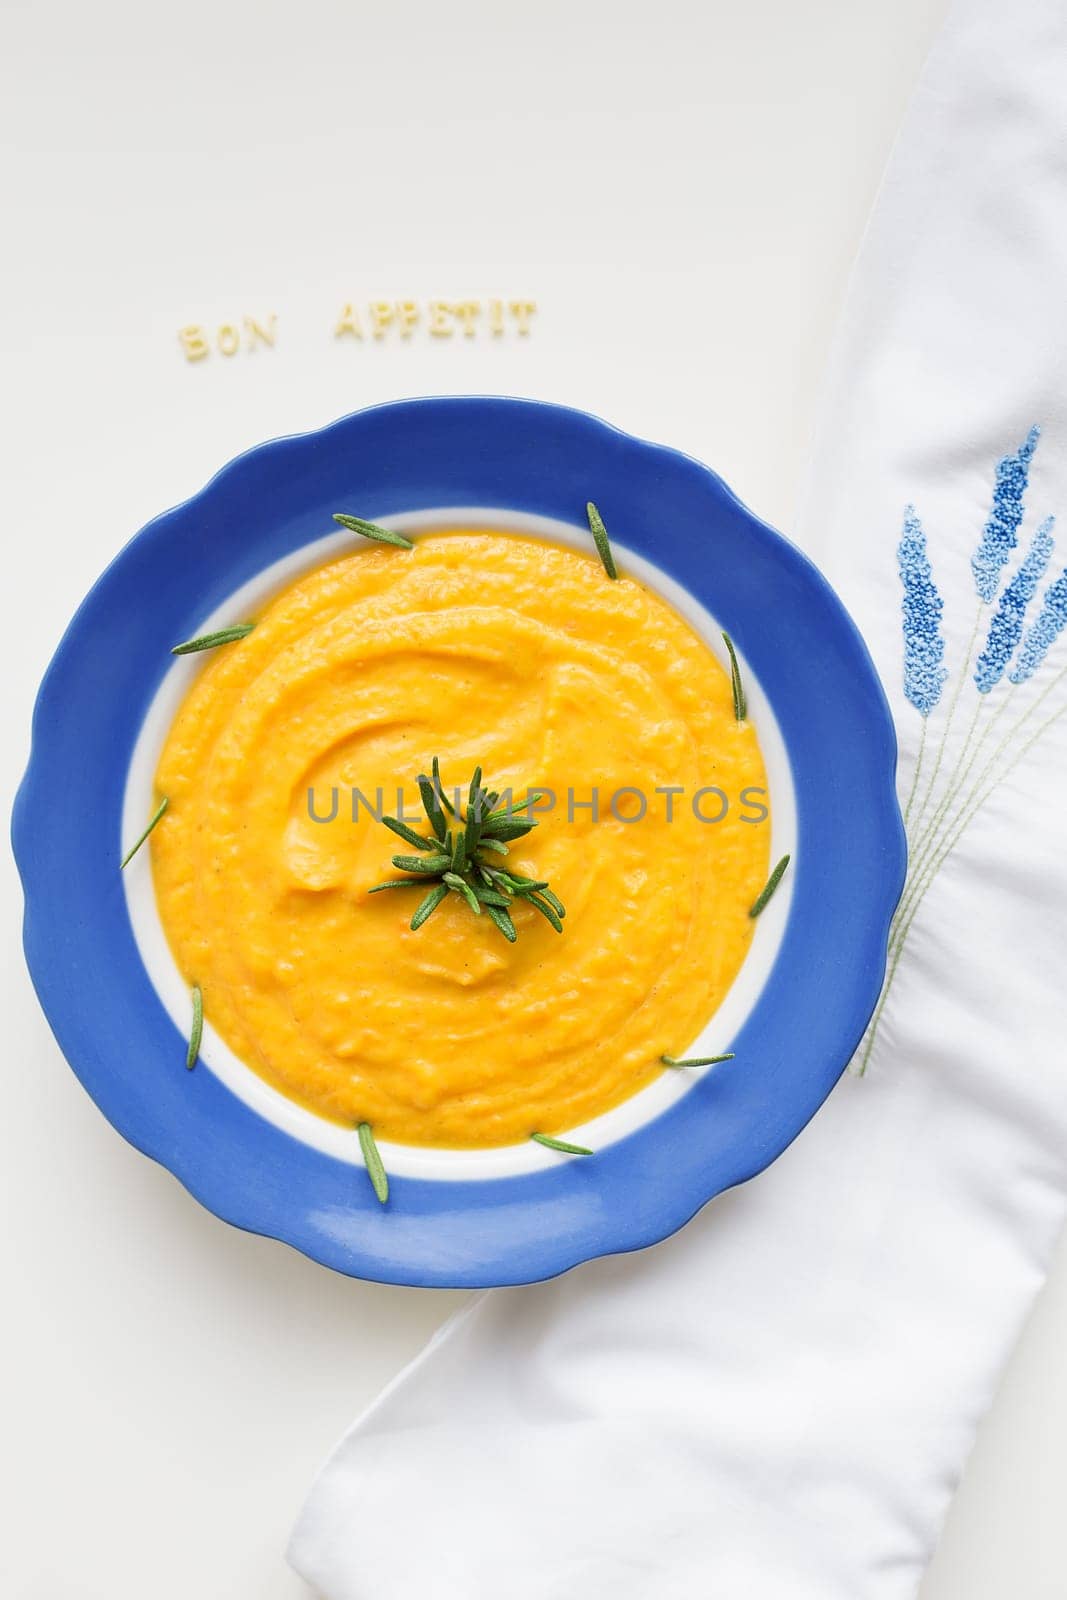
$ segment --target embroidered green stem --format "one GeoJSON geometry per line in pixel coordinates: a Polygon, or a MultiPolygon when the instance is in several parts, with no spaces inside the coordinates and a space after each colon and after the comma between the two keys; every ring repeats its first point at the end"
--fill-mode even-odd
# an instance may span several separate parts
{"type": "Polygon", "coordinates": [[[375,1194],[380,1204],[385,1205],[389,1197],[389,1180],[369,1123],[363,1122],[358,1125],[358,1138],[365,1166],[375,1194]]]}
{"type": "Polygon", "coordinates": [[[936,801],[934,812],[920,832],[912,854],[913,862],[919,862],[934,841],[944,817],[956,799],[960,785],[964,780],[961,774],[970,752],[978,726],[988,699],[988,695],[979,695],[975,709],[962,746],[947,780],[941,798],[936,801]]]}
{"type": "MultiPolygon", "coordinates": [[[[899,929],[907,922],[909,911],[918,898],[923,897],[944,858],[942,851],[946,832],[951,837],[958,837],[957,827],[963,817],[970,812],[972,805],[1003,757],[1051,693],[1067,675],[1066,667],[1048,684],[1042,693],[1012,726],[983,765],[970,789],[960,799],[959,807],[947,821],[939,839],[934,841],[934,847],[909,877],[908,888],[895,917],[896,939],[900,937],[899,929]]],[[[1031,741],[1023,747],[1029,750],[1031,741]]]]}
{"type": "Polygon", "coordinates": [[[590,500],[586,506],[588,524],[605,571],[610,579],[617,580],[619,575],[605,525],[597,506],[590,500]]]}
{"type": "Polygon", "coordinates": [[[412,550],[414,546],[413,542],[401,534],[360,518],[341,513],[333,513],[333,520],[348,530],[376,542],[385,543],[407,550],[412,550]]]}
{"type": "MultiPolygon", "coordinates": [[[[867,1030],[854,1071],[858,1077],[865,1074],[875,1045],[881,1021],[910,931],[921,904],[945,862],[961,840],[968,827],[1003,781],[1010,775],[1049,728],[1067,713],[1067,706],[1062,707],[1039,726],[1003,770],[982,788],[983,778],[994,768],[1022,725],[1037,707],[1039,700],[1001,742],[993,756],[983,769],[983,774],[971,791],[970,802],[965,811],[957,816],[955,827],[927,869],[923,882],[903,915],[898,911],[899,922],[889,948],[889,965],[879,1001],[867,1030]]],[[[1054,683],[1048,686],[1042,699],[1052,690],[1054,683]]]]}
{"type": "Polygon", "coordinates": [[[203,1007],[202,992],[199,984],[193,984],[191,990],[192,1012],[192,1023],[185,1064],[188,1070],[192,1070],[195,1066],[199,1056],[201,1046],[203,1025],[203,1007]]]}
{"type": "MultiPolygon", "coordinates": [[[[958,783],[942,808],[938,836],[943,836],[945,826],[952,827],[966,808],[969,799],[975,790],[964,791],[963,787],[979,759],[989,746],[1004,713],[1014,703],[1019,685],[1012,683],[1001,697],[1000,703],[971,751],[958,783]],[[950,814],[956,801],[960,802],[954,816],[950,814]]],[[[1062,669],[1050,682],[1018,720],[997,747],[994,761],[1023,729],[1033,715],[1067,674],[1067,669],[1062,669]]],[[[915,869],[923,870],[929,858],[929,850],[924,849],[914,863],[915,869]]],[[[905,896],[908,900],[916,876],[914,870],[909,876],[909,888],[905,896]]],[[[988,761],[979,774],[979,781],[990,765],[988,761]]],[[[927,842],[937,846],[938,837],[927,842]]]]}
{"type": "MultiPolygon", "coordinates": [[[[920,903],[931,886],[941,867],[960,841],[970,824],[999,787],[1010,775],[1033,747],[1054,724],[1067,713],[1066,705],[1041,724],[1013,757],[1006,767],[981,789],[977,784],[972,791],[972,799],[965,812],[958,817],[953,831],[943,844],[937,857],[928,870],[925,886],[909,913],[907,927],[911,926],[920,903]]],[[[999,753],[983,770],[988,773],[999,758],[999,753]]],[[[1004,749],[1009,741],[1005,740],[1000,749],[1004,749]]]]}
{"type": "Polygon", "coordinates": [[[536,1132],[530,1135],[530,1139],[549,1149],[562,1153],[578,1156],[589,1156],[594,1154],[593,1150],[542,1133],[536,1132]]]}
{"type": "Polygon", "coordinates": [[[916,796],[926,749],[929,717],[923,716],[919,747],[918,751],[910,789],[904,812],[904,824],[906,830],[916,796]]]}
{"type": "Polygon", "coordinates": [[[731,669],[731,681],[735,719],[739,723],[745,722],[747,715],[747,700],[735,647],[730,636],[723,630],[722,637],[728,652],[731,669]]]}
{"type": "MultiPolygon", "coordinates": [[[[954,770],[924,827],[917,831],[918,837],[913,841],[909,839],[908,877],[898,910],[905,906],[916,880],[916,875],[922,868],[932,852],[936,851],[940,831],[946,816],[959,796],[959,778],[960,759],[958,758],[954,770]]],[[[972,740],[985,699],[980,698],[967,735],[967,745],[972,740]]]]}
{"type": "Polygon", "coordinates": [[[997,726],[1004,714],[1011,706],[1018,694],[1019,685],[1010,682],[999,703],[975,744],[960,779],[961,786],[967,779],[976,761],[995,733],[997,726]]]}
{"type": "Polygon", "coordinates": [[[757,918],[762,912],[774,894],[791,860],[790,854],[782,857],[774,868],[765,886],[751,907],[748,914],[750,918],[757,918]]]}
{"type": "Polygon", "coordinates": [[[980,599],[962,671],[956,678],[945,724],[937,749],[935,763],[916,818],[916,828],[921,827],[925,813],[941,769],[948,739],[950,734],[964,681],[969,677],[976,647],[985,603],[980,599]]]}
{"type": "Polygon", "coordinates": [[[939,808],[933,827],[937,828],[969,776],[989,734],[993,731],[1004,709],[1010,702],[1015,686],[1008,684],[1005,689],[1000,702],[987,724],[978,732],[987,705],[991,703],[991,695],[981,695],[961,750],[946,789],[946,795],[939,808]]]}
{"type": "Polygon", "coordinates": [[[147,826],[120,863],[120,870],[124,869],[133,858],[157,825],[168,808],[169,802],[168,797],[163,797],[157,809],[151,818],[147,826]]]}
{"type": "MultiPolygon", "coordinates": [[[[896,948],[915,898],[924,894],[932,879],[931,869],[935,870],[939,851],[947,830],[951,833],[1001,758],[1052,693],[1067,676],[1067,667],[1054,676],[1041,693],[1009,729],[980,769],[977,777],[969,790],[953,795],[953,802],[959,802],[954,811],[949,809],[937,834],[912,862],[905,891],[893,921],[889,946],[890,956],[896,948]]],[[[968,772],[990,742],[997,723],[1012,699],[1009,690],[973,751],[968,772]]]]}
{"type": "Polygon", "coordinates": [[[1004,711],[1010,703],[1014,685],[1004,695],[995,713],[975,741],[974,735],[987,695],[981,698],[956,767],[935,813],[914,850],[910,854],[908,879],[895,919],[898,926],[906,914],[920,879],[943,839],[946,827],[950,827],[966,807],[970,792],[964,786],[977,761],[988,744],[1004,711]]]}
{"type": "Polygon", "coordinates": [[[244,638],[254,630],[255,623],[243,623],[191,639],[172,647],[171,653],[178,656],[203,651],[244,638]]]}

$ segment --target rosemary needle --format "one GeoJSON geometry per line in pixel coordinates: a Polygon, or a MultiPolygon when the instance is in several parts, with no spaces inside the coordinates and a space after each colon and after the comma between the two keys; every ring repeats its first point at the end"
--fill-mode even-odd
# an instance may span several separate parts
{"type": "Polygon", "coordinates": [[[790,855],[786,853],[777,864],[773,870],[766,884],[749,911],[749,918],[757,918],[764,909],[776,890],[790,862],[790,855]]]}
{"type": "Polygon", "coordinates": [[[588,524],[607,576],[614,581],[618,578],[618,572],[604,522],[596,505],[589,500],[586,507],[588,524]]]}
{"type": "Polygon", "coordinates": [[[460,875],[452,871],[448,870],[442,873],[442,885],[446,885],[460,893],[467,902],[473,912],[477,915],[481,914],[481,906],[472,888],[460,875]]]}
{"type": "Polygon", "coordinates": [[[485,909],[487,914],[498,929],[510,943],[515,943],[517,939],[517,932],[508,910],[500,908],[493,904],[485,902],[485,909]]]}
{"type": "Polygon", "coordinates": [[[591,1149],[567,1142],[542,1133],[535,1132],[530,1135],[530,1139],[549,1149],[563,1153],[579,1156],[589,1156],[595,1154],[591,1149]]]}
{"type": "MultiPolygon", "coordinates": [[[[449,894],[449,886],[442,882],[429,892],[420,903],[413,916],[410,925],[413,931],[417,931],[433,912],[449,894]]],[[[397,887],[402,885],[390,885],[390,887],[397,887]]]]}
{"type": "Polygon", "coordinates": [[[451,814],[455,815],[455,805],[450,802],[444,791],[440,776],[439,758],[435,756],[432,761],[432,783],[438,798],[444,808],[451,814]]]}
{"type": "Polygon", "coordinates": [[[728,651],[731,667],[731,679],[734,709],[736,721],[740,723],[746,721],[747,711],[747,699],[744,688],[735,647],[730,636],[724,630],[722,637],[728,651]]]}
{"type": "Polygon", "coordinates": [[[436,852],[437,848],[436,842],[431,842],[425,838],[399,819],[384,815],[380,820],[392,831],[408,843],[423,851],[436,852]]]}
{"type": "Polygon", "coordinates": [[[203,1025],[203,1003],[201,987],[197,984],[193,984],[191,992],[193,1013],[192,1025],[185,1064],[187,1069],[192,1070],[196,1064],[199,1054],[201,1045],[203,1025]]]}
{"type": "Polygon", "coordinates": [[[333,520],[345,528],[372,540],[393,545],[408,550],[414,549],[413,542],[401,534],[356,517],[340,513],[334,513],[333,520]]]}
{"type": "Polygon", "coordinates": [[[235,625],[221,630],[191,639],[172,647],[171,653],[178,656],[207,650],[223,644],[236,641],[247,636],[255,627],[254,622],[235,625]]]}
{"type": "Polygon", "coordinates": [[[706,1058],[697,1058],[677,1059],[667,1054],[661,1055],[660,1060],[663,1065],[672,1068],[692,1068],[716,1064],[734,1059],[736,1054],[732,1052],[706,1058]]]}
{"type": "Polygon", "coordinates": [[[143,832],[122,860],[120,866],[120,870],[124,869],[137,852],[156,826],[166,811],[169,803],[168,797],[163,797],[156,811],[143,832]]]}
{"type": "Polygon", "coordinates": [[[389,1185],[388,1178],[369,1123],[363,1122],[358,1125],[358,1137],[366,1169],[378,1201],[383,1205],[387,1202],[389,1195],[389,1185]]]}
{"type": "Polygon", "coordinates": [[[528,893],[525,897],[527,903],[534,907],[551,925],[557,933],[563,933],[562,921],[552,906],[547,901],[547,896],[543,897],[535,893],[528,893]]]}
{"type": "Polygon", "coordinates": [[[425,774],[420,774],[416,779],[424,809],[438,840],[443,843],[446,837],[448,829],[447,819],[439,799],[435,785],[425,774]]]}

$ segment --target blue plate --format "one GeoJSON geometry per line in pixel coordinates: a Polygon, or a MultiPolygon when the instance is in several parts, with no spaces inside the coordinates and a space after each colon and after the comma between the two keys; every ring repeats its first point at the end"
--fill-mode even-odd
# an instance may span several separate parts
{"type": "Polygon", "coordinates": [[[263,444],[229,464],[198,495],[145,526],[100,578],[71,623],[39,690],[30,763],[16,803],[12,834],[26,898],[24,942],[32,979],[62,1051],[104,1114],[133,1145],[168,1167],[205,1206],[235,1225],[283,1240],[339,1271],[375,1280],[425,1286],[486,1286],[543,1280],[595,1255],[637,1249],[670,1235],[712,1196],[764,1169],[807,1124],[848,1062],[871,1014],[883,978],[888,924],[902,887],[906,852],[895,792],[895,738],[887,705],[862,639],[826,582],[797,550],[754,517],[710,470],[681,454],[632,438],[583,413],[546,404],[498,398],[441,398],[387,405],[352,415],[319,432],[263,444]],[[596,499],[616,542],[679,584],[731,632],[778,725],[795,797],[795,853],[772,958],[729,1047],[737,1059],[682,1087],[675,1102],[585,1160],[540,1153],[538,1169],[501,1176],[393,1177],[389,1206],[379,1207],[361,1170],[264,1117],[206,1065],[184,1071],[184,1040],[145,968],[119,869],[126,778],[146,713],[172,663],[167,646],[196,632],[206,617],[269,565],[324,537],[341,506],[372,519],[442,507],[491,507],[582,526],[587,498],[596,499]]]}

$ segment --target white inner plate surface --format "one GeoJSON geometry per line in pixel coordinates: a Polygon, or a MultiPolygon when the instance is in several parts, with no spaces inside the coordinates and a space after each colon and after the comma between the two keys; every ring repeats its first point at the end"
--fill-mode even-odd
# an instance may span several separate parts
{"type": "MultiPolygon", "coordinates": [[[[209,1070],[254,1111],[291,1136],[335,1158],[363,1166],[357,1133],[323,1119],[283,1095],[244,1064],[205,1020],[198,1071],[209,1070]]],[[[754,938],[740,970],[719,1009],[683,1054],[698,1056],[724,1054],[754,1006],[773,965],[785,928],[792,895],[789,873],[756,924],[754,938]]],[[[482,1150],[434,1149],[379,1141],[383,1161],[390,1174],[437,1180],[492,1179],[540,1170],[562,1159],[534,1142],[482,1150]]],[[[153,700],[139,734],[128,773],[123,810],[123,839],[137,838],[155,805],[154,777],[169,729],[201,663],[195,655],[176,658],[153,700]]],[[[123,875],[128,910],[141,958],[164,1007],[183,1037],[191,1025],[191,997],[165,937],[154,890],[148,850],[143,850],[123,875]]],[[[381,525],[410,535],[471,527],[538,538],[590,551],[589,530],[553,519],[504,509],[451,507],[381,518],[381,525]]],[[[263,610],[265,603],[301,574],[360,546],[357,536],[340,529],[281,558],[235,592],[193,631],[206,634],[263,610]]],[[[749,713],[756,727],[770,786],[771,862],[796,849],[796,806],[791,771],[779,727],[758,680],[742,658],[749,713]]],[[[694,1080],[715,1067],[665,1073],[612,1110],[562,1135],[597,1150],[648,1123],[686,1094],[694,1080]]],[[[613,539],[621,568],[669,601],[703,639],[729,673],[721,626],[687,590],[656,566],[613,539]]]]}

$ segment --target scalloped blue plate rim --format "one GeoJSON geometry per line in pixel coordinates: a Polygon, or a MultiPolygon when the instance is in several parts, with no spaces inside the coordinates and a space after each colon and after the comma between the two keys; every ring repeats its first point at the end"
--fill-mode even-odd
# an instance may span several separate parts
{"type": "Polygon", "coordinates": [[[367,407],[319,429],[259,443],[226,463],[197,493],[146,523],[105,569],[73,616],[42,680],[33,716],[30,760],[13,808],[12,840],[25,895],[23,946],[35,989],[60,1048],[88,1093],[127,1142],[169,1170],[211,1212],[239,1228],[286,1242],[321,1264],[359,1278],[395,1284],[475,1288],[542,1281],[594,1257],[640,1250],[675,1233],[716,1195],[762,1172],[806,1127],[854,1054],[883,986],[889,926],[905,880],[906,845],[896,792],[896,738],[889,707],[865,643],[826,579],[798,548],[755,516],[712,469],[680,451],[635,437],[585,412],[539,400],[477,395],[411,399],[367,407]],[[521,1176],[481,1181],[393,1180],[390,1206],[381,1209],[355,1169],[300,1143],[263,1120],[207,1071],[174,1070],[185,1048],[143,969],[117,871],[122,794],[132,744],[171,658],[163,642],[187,636],[218,602],[280,555],[329,531],[328,519],[299,499],[307,482],[325,489],[339,471],[338,493],[368,517],[445,505],[485,505],[579,521],[587,498],[596,499],[613,534],[679,580],[729,629],[767,692],[786,741],[797,795],[798,835],[790,913],[781,949],[757,1003],[733,1043],[738,1058],[695,1083],[680,1103],[595,1156],[521,1176]],[[125,603],[147,564],[172,580],[153,592],[154,642],[132,690],[119,671],[125,642],[137,667],[138,618],[125,603]],[[126,756],[88,771],[89,792],[63,830],[55,829],[55,786],[68,780],[80,742],[92,748],[95,729],[107,754],[126,756]],[[276,490],[275,521],[252,545],[241,534],[245,492],[257,478],[276,490]],[[742,540],[747,560],[730,563],[709,536],[742,540]],[[101,614],[110,622],[108,652],[91,650],[101,614]],[[826,749],[851,764],[847,797],[826,749]],[[231,541],[222,566],[211,537],[231,541]],[[708,540],[685,538],[706,519],[708,540]]]}

